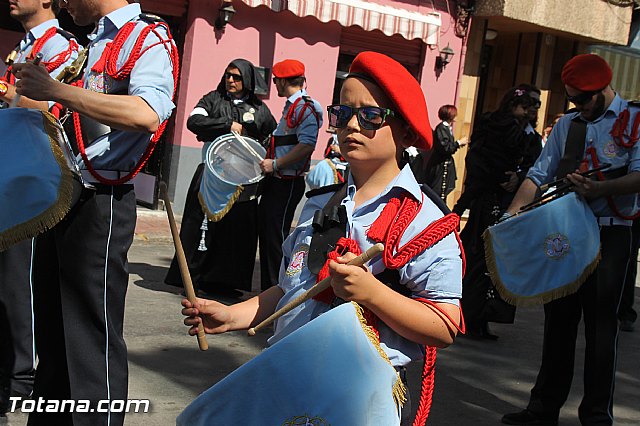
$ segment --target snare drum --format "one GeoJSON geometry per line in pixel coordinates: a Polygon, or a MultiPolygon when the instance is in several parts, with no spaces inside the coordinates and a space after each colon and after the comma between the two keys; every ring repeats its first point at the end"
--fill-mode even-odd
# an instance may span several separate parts
{"type": "Polygon", "coordinates": [[[515,216],[488,228],[483,234],[487,264],[491,279],[504,300],[515,305],[525,305],[542,304],[576,292],[597,266],[600,256],[600,239],[598,223],[592,211],[584,200],[575,193],[571,192],[561,197],[521,214],[515,216]]]}
{"type": "Polygon", "coordinates": [[[0,110],[0,211],[0,251],[22,240],[31,238],[56,225],[67,213],[80,196],[82,186],[77,164],[71,150],[65,134],[59,122],[49,113],[31,109],[15,108],[0,110]]]}
{"type": "Polygon", "coordinates": [[[381,347],[376,335],[367,325],[360,307],[354,303],[345,303],[321,315],[280,340],[196,398],[176,419],[177,426],[234,425],[320,425],[399,426],[399,408],[405,402],[406,388],[381,347]]]}
{"type": "Polygon", "coordinates": [[[254,199],[257,195],[256,186],[263,178],[260,166],[260,162],[266,154],[265,148],[261,146],[259,142],[247,136],[235,136],[231,133],[216,138],[206,149],[204,160],[205,166],[200,187],[199,198],[203,211],[211,221],[219,221],[228,212],[244,191],[251,191],[254,199]]]}

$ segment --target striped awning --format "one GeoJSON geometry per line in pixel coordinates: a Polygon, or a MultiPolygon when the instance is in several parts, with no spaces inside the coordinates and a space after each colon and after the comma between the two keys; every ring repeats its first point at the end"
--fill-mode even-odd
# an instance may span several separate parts
{"type": "Polygon", "coordinates": [[[409,40],[416,39],[421,39],[428,44],[437,44],[438,38],[438,31],[441,26],[441,15],[435,12],[425,13],[411,11],[359,0],[240,0],[251,7],[266,6],[277,12],[289,11],[300,17],[313,16],[323,22],[337,21],[344,26],[358,26],[368,31],[377,29],[390,36],[398,34],[409,40]]]}

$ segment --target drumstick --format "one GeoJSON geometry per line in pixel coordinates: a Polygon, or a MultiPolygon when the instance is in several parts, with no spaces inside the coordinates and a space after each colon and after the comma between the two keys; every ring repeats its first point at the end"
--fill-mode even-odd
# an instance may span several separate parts
{"type": "MultiPolygon", "coordinates": [[[[596,172],[604,170],[612,166],[608,163],[605,163],[600,166],[593,169],[587,170],[588,171],[577,173],[585,177],[589,177],[596,172]]],[[[546,184],[540,186],[540,191],[543,193],[547,191],[550,188],[559,184],[568,182],[568,179],[565,177],[546,184]]]]}
{"type": "MultiPolygon", "coordinates": [[[[16,93],[15,96],[11,102],[9,106],[9,108],[16,108],[22,96],[16,93]]],[[[37,66],[43,58],[43,54],[42,53],[38,53],[33,60],[32,63],[37,66]]]]}
{"type": "MultiPolygon", "coordinates": [[[[256,326],[248,329],[248,335],[253,336],[257,333],[256,332],[272,323],[274,321],[309,299],[330,287],[331,277],[327,277],[299,296],[281,308],[256,326]]],[[[348,265],[361,266],[383,251],[385,246],[381,243],[377,243],[362,254],[354,258],[346,264],[348,265]]]]}
{"type": "MultiPolygon", "coordinates": [[[[176,252],[176,256],[181,274],[185,292],[189,301],[190,301],[193,306],[196,302],[196,297],[187,263],[185,254],[180,239],[172,209],[167,191],[167,186],[162,180],[159,184],[160,193],[165,205],[176,252]]],[[[203,324],[199,322],[198,326],[197,339],[200,350],[204,351],[208,349],[208,344],[206,338],[203,324]]]]}
{"type": "Polygon", "coordinates": [[[264,160],[264,158],[257,153],[244,139],[240,134],[234,131],[231,132],[238,141],[255,157],[260,161],[264,160]]]}

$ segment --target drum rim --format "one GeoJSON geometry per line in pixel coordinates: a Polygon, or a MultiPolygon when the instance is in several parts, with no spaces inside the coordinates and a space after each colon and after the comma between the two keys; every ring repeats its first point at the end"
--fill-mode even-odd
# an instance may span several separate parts
{"type": "MultiPolygon", "coordinates": [[[[218,137],[211,142],[211,144],[207,149],[205,156],[205,166],[216,178],[225,183],[233,185],[249,185],[254,184],[265,178],[264,174],[261,174],[253,178],[246,182],[242,183],[233,182],[220,176],[211,165],[210,158],[215,148],[216,149],[224,143],[228,143],[231,139],[235,139],[235,135],[228,133],[218,137]]],[[[241,137],[255,149],[262,157],[266,156],[266,150],[256,139],[243,135],[241,137]]]]}

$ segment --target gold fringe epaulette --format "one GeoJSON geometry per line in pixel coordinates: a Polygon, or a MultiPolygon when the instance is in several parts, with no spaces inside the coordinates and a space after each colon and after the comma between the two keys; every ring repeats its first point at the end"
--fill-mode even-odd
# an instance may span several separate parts
{"type": "MultiPolygon", "coordinates": [[[[389,358],[382,348],[373,327],[369,326],[363,314],[363,308],[355,302],[350,302],[353,304],[360,323],[365,334],[382,358],[393,368],[389,358]]],[[[392,389],[392,395],[396,406],[403,406],[407,399],[407,390],[398,373],[396,371],[397,379],[392,389]]]]}
{"type": "Polygon", "coordinates": [[[57,199],[50,207],[35,217],[27,221],[13,227],[0,234],[0,251],[5,250],[17,242],[34,237],[39,234],[53,227],[63,219],[70,210],[73,196],[73,174],[67,165],[67,161],[57,139],[60,135],[62,131],[56,118],[51,114],[47,112],[42,112],[43,118],[44,129],[48,136],[52,153],[57,163],[61,173],[61,179],[58,188],[57,199]]]}
{"type": "Polygon", "coordinates": [[[207,217],[209,221],[216,222],[222,219],[230,210],[239,197],[244,188],[242,185],[237,186],[236,191],[232,194],[230,199],[223,209],[215,213],[210,211],[207,206],[205,201],[202,196],[201,192],[198,192],[198,199],[200,203],[203,212],[207,217]]]}
{"type": "Polygon", "coordinates": [[[511,305],[520,306],[531,306],[545,304],[557,299],[576,293],[580,287],[595,270],[597,267],[601,258],[601,254],[599,250],[596,257],[584,270],[576,280],[561,287],[533,296],[523,296],[512,293],[506,286],[499,276],[496,259],[491,242],[491,234],[486,229],[483,236],[485,247],[485,258],[488,271],[492,282],[503,300],[511,305]]]}

